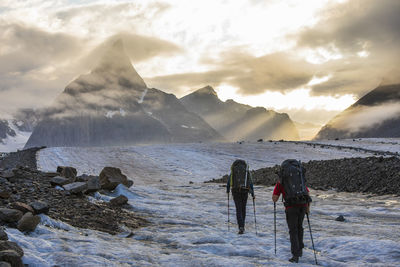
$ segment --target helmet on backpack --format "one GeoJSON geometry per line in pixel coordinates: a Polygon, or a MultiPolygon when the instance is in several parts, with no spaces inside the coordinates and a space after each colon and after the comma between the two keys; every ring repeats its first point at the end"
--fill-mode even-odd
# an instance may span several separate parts
{"type": "Polygon", "coordinates": [[[311,202],[311,198],[309,196],[308,191],[306,187],[306,182],[304,174],[305,170],[300,161],[293,159],[288,159],[282,162],[279,173],[280,182],[284,188],[285,194],[284,201],[285,199],[285,206],[300,204],[305,204],[311,202]]]}

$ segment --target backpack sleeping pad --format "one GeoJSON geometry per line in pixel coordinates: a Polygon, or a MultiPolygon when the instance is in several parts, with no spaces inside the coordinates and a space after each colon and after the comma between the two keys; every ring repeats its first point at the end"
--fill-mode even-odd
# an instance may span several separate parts
{"type": "Polygon", "coordinates": [[[280,182],[284,189],[285,195],[284,199],[285,203],[285,206],[289,206],[293,205],[304,204],[311,202],[311,198],[309,196],[308,191],[306,187],[306,182],[304,174],[304,169],[302,166],[301,162],[294,159],[289,159],[284,161],[281,165],[280,172],[280,182]]]}
{"type": "Polygon", "coordinates": [[[248,167],[247,163],[243,160],[235,160],[231,167],[231,183],[232,191],[244,191],[244,190],[248,191],[250,187],[250,182],[249,180],[247,167],[248,167]]]}

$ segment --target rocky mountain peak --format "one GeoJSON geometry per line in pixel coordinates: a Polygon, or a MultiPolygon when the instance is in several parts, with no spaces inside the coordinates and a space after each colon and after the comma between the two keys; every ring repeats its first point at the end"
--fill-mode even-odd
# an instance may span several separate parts
{"type": "Polygon", "coordinates": [[[122,40],[118,39],[106,50],[102,57],[99,61],[98,65],[93,69],[92,74],[96,74],[104,76],[108,78],[118,78],[120,83],[122,78],[123,82],[128,85],[133,85],[141,87],[147,87],[143,80],[132,65],[129,56],[126,54],[122,40]]]}
{"type": "Polygon", "coordinates": [[[215,91],[212,87],[208,85],[209,86],[206,86],[202,88],[195,91],[196,94],[208,95],[212,95],[218,97],[216,92],[215,91]]]}

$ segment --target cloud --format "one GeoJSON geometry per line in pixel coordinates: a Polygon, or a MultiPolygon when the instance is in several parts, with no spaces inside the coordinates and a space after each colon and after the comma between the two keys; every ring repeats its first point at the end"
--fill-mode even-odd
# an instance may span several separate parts
{"type": "Polygon", "coordinates": [[[89,53],[81,62],[86,68],[90,69],[97,64],[98,59],[102,57],[102,56],[113,43],[118,40],[121,40],[123,43],[125,51],[134,64],[144,61],[157,56],[161,56],[169,57],[184,52],[183,48],[182,48],[175,44],[167,41],[152,37],[134,34],[125,32],[116,34],[108,38],[89,53]]]}
{"type": "Polygon", "coordinates": [[[342,129],[349,132],[354,133],[367,129],[378,126],[387,120],[399,117],[400,115],[400,102],[392,102],[390,103],[385,103],[384,105],[368,106],[359,106],[355,107],[335,118],[331,123],[334,127],[342,129]]]}
{"type": "Polygon", "coordinates": [[[0,32],[3,32],[0,36],[0,72],[21,72],[25,73],[49,63],[54,63],[68,59],[72,56],[77,54],[81,50],[83,45],[79,39],[70,35],[62,33],[50,33],[37,28],[27,26],[20,24],[0,24],[0,32]]]}
{"type": "Polygon", "coordinates": [[[67,85],[74,77],[88,72],[95,66],[111,43],[118,39],[123,40],[126,52],[134,62],[140,62],[156,56],[168,56],[183,52],[181,48],[172,43],[152,37],[125,33],[115,34],[99,44],[67,34],[50,32],[34,27],[14,23],[10,24],[0,21],[0,97],[1,113],[11,113],[19,108],[44,106],[50,104],[53,100],[67,85]],[[26,96],[27,101],[18,96],[26,96]],[[94,45],[95,49],[91,51],[94,45]]]}
{"type": "Polygon", "coordinates": [[[243,95],[252,95],[262,93],[266,91],[285,91],[305,85],[311,80],[315,72],[313,65],[307,62],[287,53],[275,53],[257,57],[236,49],[222,54],[218,60],[207,59],[202,61],[210,66],[212,70],[204,72],[183,73],[170,75],[146,78],[146,81],[161,88],[168,88],[179,92],[179,87],[186,87],[199,88],[205,85],[217,86],[223,83],[228,84],[239,88],[239,93],[243,95]]]}
{"type": "Polygon", "coordinates": [[[392,69],[396,67],[400,61],[400,15],[400,2],[392,0],[375,1],[371,0],[353,0],[341,4],[333,5],[321,12],[321,21],[313,27],[306,28],[296,35],[298,49],[308,49],[315,52],[319,50],[332,55],[336,53],[338,57],[321,65],[320,69],[331,74],[332,78],[326,82],[313,87],[313,93],[318,94],[325,94],[332,92],[340,94],[351,93],[361,96],[375,87],[384,80],[389,80],[396,83],[400,83],[400,76],[398,72],[394,73],[392,69]]]}

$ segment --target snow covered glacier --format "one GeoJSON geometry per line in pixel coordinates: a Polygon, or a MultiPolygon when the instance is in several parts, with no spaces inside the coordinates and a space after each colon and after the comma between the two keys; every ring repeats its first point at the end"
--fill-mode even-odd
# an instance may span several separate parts
{"type": "MultiPolygon", "coordinates": [[[[120,167],[135,183],[131,190],[120,185],[112,195],[125,194],[134,211],[147,217],[152,223],[148,226],[137,230],[132,237],[126,238],[127,233],[115,236],[95,231],[78,229],[43,216],[42,222],[34,233],[25,236],[15,229],[7,229],[10,239],[19,243],[25,252],[24,262],[33,266],[50,266],[55,265],[80,266],[289,266],[290,247],[283,205],[279,202],[277,209],[277,255],[274,254],[273,209],[271,199],[272,188],[259,186],[255,187],[258,235],[255,234],[253,208],[249,200],[246,222],[246,232],[243,236],[236,235],[236,225],[232,223],[229,232],[227,226],[227,202],[225,188],[218,184],[204,184],[203,182],[227,173],[232,161],[237,158],[245,158],[253,169],[280,164],[285,158],[296,158],[305,161],[316,159],[327,159],[362,156],[371,156],[370,152],[330,147],[314,147],[303,143],[276,142],[259,143],[231,143],[158,145],[126,147],[76,148],[52,148],[41,150],[38,156],[38,166],[45,171],[54,171],[57,165],[68,165],[76,167],[79,173],[98,174],[104,166],[120,167]]],[[[400,262],[400,198],[392,196],[378,196],[310,190],[314,201],[310,218],[319,263],[324,266],[398,266],[400,262]],[[347,222],[338,222],[334,220],[340,213],[346,217],[347,222]]],[[[314,264],[314,257],[305,219],[305,250],[299,266],[310,266],[314,264]]],[[[373,148],[385,151],[396,144],[379,140],[373,148]]],[[[111,196],[97,194],[91,201],[107,201],[111,196]]],[[[233,202],[231,202],[231,222],[234,222],[233,202]]]]}

